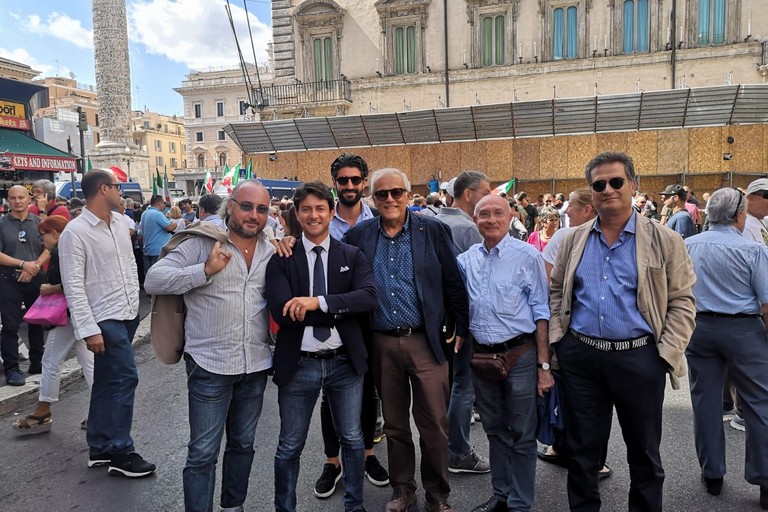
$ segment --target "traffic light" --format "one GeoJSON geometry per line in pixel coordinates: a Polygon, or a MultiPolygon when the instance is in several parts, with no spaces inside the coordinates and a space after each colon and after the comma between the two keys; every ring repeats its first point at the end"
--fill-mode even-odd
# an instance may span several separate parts
{"type": "Polygon", "coordinates": [[[88,125],[87,114],[79,109],[78,113],[79,117],[78,122],[78,130],[84,132],[88,131],[88,125]]]}

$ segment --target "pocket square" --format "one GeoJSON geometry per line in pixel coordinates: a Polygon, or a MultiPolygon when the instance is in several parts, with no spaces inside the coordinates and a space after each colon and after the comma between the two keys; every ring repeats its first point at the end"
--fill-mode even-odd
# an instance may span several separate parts
{"type": "Polygon", "coordinates": [[[343,266],[340,268],[340,272],[345,272],[349,270],[350,270],[348,266],[343,266]]]}

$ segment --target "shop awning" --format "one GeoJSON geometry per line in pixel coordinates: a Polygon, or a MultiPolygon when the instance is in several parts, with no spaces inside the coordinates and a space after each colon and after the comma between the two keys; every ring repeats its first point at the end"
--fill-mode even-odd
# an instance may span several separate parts
{"type": "Polygon", "coordinates": [[[228,125],[223,128],[245,153],[256,153],[371,146],[450,142],[658,129],[743,124],[768,123],[768,85],[734,85],[729,86],[668,90],[638,93],[473,106],[393,113],[314,118],[302,118],[228,125]]]}
{"type": "Polygon", "coordinates": [[[77,168],[77,157],[37,140],[20,131],[7,129],[0,129],[0,170],[10,171],[15,170],[28,170],[62,172],[75,172],[77,168]]]}

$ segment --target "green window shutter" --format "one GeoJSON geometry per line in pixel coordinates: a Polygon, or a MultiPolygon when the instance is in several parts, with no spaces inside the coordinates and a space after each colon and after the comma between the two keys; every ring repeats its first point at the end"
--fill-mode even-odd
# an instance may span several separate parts
{"type": "Polygon", "coordinates": [[[394,32],[394,70],[395,74],[403,74],[405,70],[404,57],[404,29],[401,27],[397,27],[394,32]]]}
{"type": "Polygon", "coordinates": [[[322,39],[313,39],[313,49],[314,67],[315,81],[319,81],[323,80],[323,56],[322,39]]]}
{"type": "Polygon", "coordinates": [[[493,63],[493,21],[491,17],[484,17],[482,23],[482,66],[491,66],[493,63]]]}
{"type": "Polygon", "coordinates": [[[416,30],[415,26],[408,26],[406,30],[407,40],[407,73],[416,73],[416,30]]]}
{"type": "Polygon", "coordinates": [[[505,60],[504,42],[505,40],[505,19],[503,15],[495,17],[495,65],[505,65],[505,60]]]}
{"type": "Polygon", "coordinates": [[[327,37],[323,40],[324,44],[324,53],[325,73],[324,78],[327,82],[333,80],[333,71],[334,67],[333,58],[332,41],[330,37],[327,37]]]}

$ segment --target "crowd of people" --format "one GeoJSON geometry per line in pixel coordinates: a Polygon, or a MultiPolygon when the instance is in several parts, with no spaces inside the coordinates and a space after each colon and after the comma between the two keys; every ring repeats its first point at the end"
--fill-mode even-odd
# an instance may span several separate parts
{"type": "Polygon", "coordinates": [[[257,180],[241,180],[227,198],[211,195],[173,205],[154,195],[143,210],[121,197],[120,185],[109,171],[92,170],[81,180],[85,202],[76,214],[58,201],[44,182],[9,190],[10,212],[0,220],[0,292],[2,296],[2,357],[8,385],[25,383],[18,361],[18,330],[24,312],[40,295],[65,294],[70,318],[45,336],[43,326],[29,325],[30,373],[43,373],[36,410],[12,425],[22,435],[50,431],[62,359],[73,346],[92,391],[87,420],[88,467],[107,466],[110,474],[143,478],[157,467],[136,452],[131,427],[138,376],[131,343],[137,327],[140,285],[148,294],[184,297],[183,356],[187,378],[190,434],[183,478],[185,511],[213,511],[217,465],[224,440],[220,508],[225,511],[243,511],[254,457],[254,437],[269,379],[277,386],[281,428],[274,460],[275,511],[294,511],[302,453],[318,398],[326,460],[313,491],[319,500],[330,497],[342,482],[346,512],[365,511],[364,482],[393,488],[385,512],[407,512],[418,501],[417,468],[427,512],[451,512],[449,473],[490,473],[490,488],[481,493],[473,512],[526,511],[534,505],[537,458],[568,467],[568,505],[573,512],[600,510],[599,482],[611,475],[607,448],[614,410],[621,426],[631,478],[627,504],[629,511],[661,511],[664,479],[660,450],[666,379],[678,390],[682,376],[690,379],[695,442],[704,490],[720,495],[726,470],[722,416],[728,411],[746,432],[745,479],[760,488],[759,505],[768,511],[768,342],[765,319],[768,314],[768,179],[754,180],[745,191],[725,187],[697,201],[689,189],[674,183],[658,194],[663,204],[638,191],[633,160],[623,153],[604,152],[585,166],[586,186],[565,194],[543,195],[534,203],[526,193],[493,195],[488,175],[467,170],[445,183],[430,179],[430,194],[415,200],[408,174],[390,167],[370,172],[360,155],[342,154],[330,165],[331,188],[320,182],[304,183],[290,200],[273,198],[257,180]],[[488,439],[488,457],[474,451],[469,425],[479,419],[488,439]],[[387,467],[375,456],[374,443],[386,438],[387,467]],[[411,420],[417,425],[419,466],[411,420]]]}

